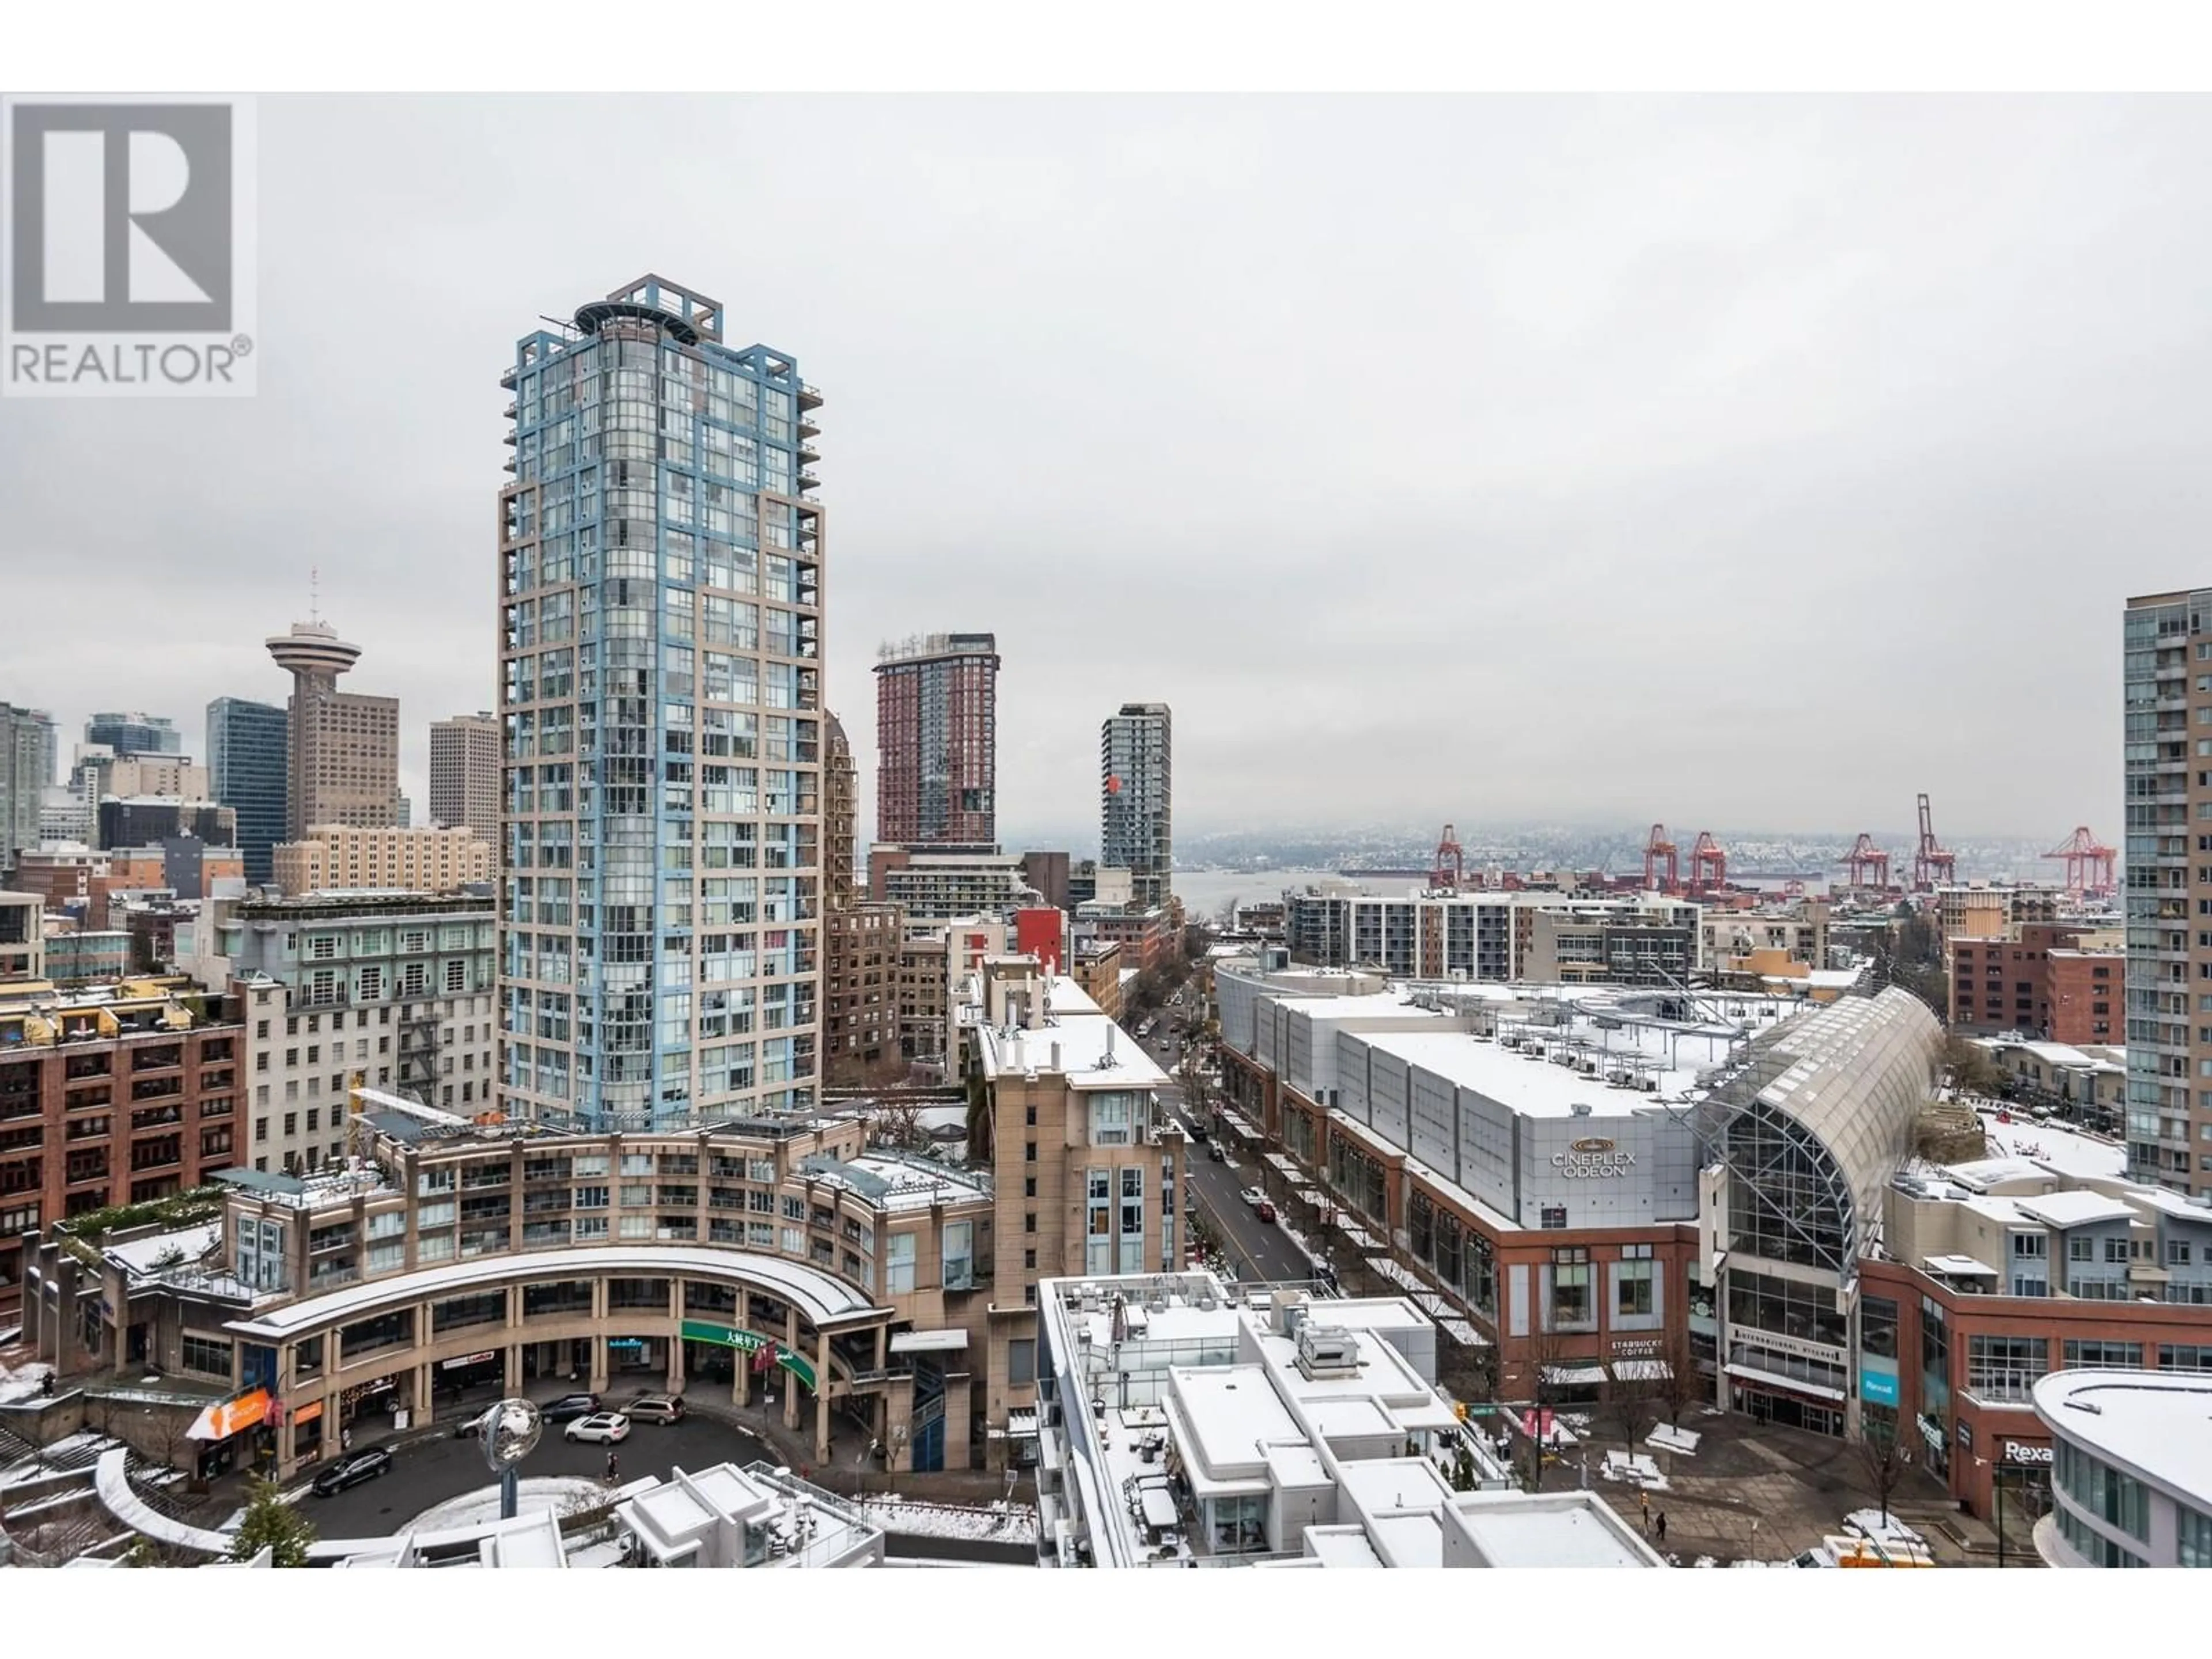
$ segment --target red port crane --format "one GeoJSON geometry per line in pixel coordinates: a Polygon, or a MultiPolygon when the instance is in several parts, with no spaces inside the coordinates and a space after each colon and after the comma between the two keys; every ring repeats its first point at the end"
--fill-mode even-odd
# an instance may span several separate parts
{"type": "Polygon", "coordinates": [[[2100,842],[2087,825],[2077,826],[2067,842],[2044,856],[2064,860],[2067,866],[2067,887],[2076,896],[2109,896],[2116,886],[2115,864],[2117,851],[2100,842]]]}
{"type": "Polygon", "coordinates": [[[1689,891],[1692,897],[1717,891],[1726,885],[1727,856],[1710,831],[1699,831],[1690,854],[1691,873],[1689,891]]]}
{"type": "Polygon", "coordinates": [[[1457,892],[1464,883],[1464,855],[1461,844],[1456,841],[1455,826],[1449,823],[1444,825],[1435,854],[1435,865],[1431,879],[1431,890],[1457,892]]]}
{"type": "Polygon", "coordinates": [[[1869,833],[1861,831],[1853,845],[1838,862],[1838,866],[1848,871],[1848,886],[1856,889],[1870,888],[1887,890],[1890,854],[1876,845],[1869,833]]]}
{"type": "Polygon", "coordinates": [[[1680,888],[1677,845],[1668,838],[1663,823],[1654,823],[1644,850],[1644,889],[1669,895],[1676,893],[1680,888]],[[1658,871],[1663,862],[1663,883],[1658,871]]]}
{"type": "Polygon", "coordinates": [[[1939,845],[1933,830],[1929,795],[1922,792],[1918,796],[1918,842],[1914,859],[1914,891],[1923,893],[1933,891],[1939,880],[1947,884],[1955,878],[1955,854],[1939,845]]]}

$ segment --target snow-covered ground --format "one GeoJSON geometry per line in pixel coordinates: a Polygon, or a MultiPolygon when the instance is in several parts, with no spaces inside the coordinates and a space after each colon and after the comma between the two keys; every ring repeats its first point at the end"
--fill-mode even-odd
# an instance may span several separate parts
{"type": "Polygon", "coordinates": [[[1647,1443],[1656,1449],[1680,1455],[1694,1455],[1702,1437],[1698,1431],[1679,1428],[1668,1424],[1661,1424],[1655,1427],[1647,1437],[1647,1443]]]}
{"type": "Polygon", "coordinates": [[[40,1362],[33,1362],[12,1368],[0,1364],[0,1403],[10,1403],[30,1400],[38,1395],[44,1379],[52,1370],[52,1365],[40,1362]]]}
{"type": "Polygon", "coordinates": [[[1036,1510],[1027,1506],[995,1503],[987,1506],[969,1507],[934,1504],[890,1497],[872,1497],[863,1504],[872,1521],[890,1531],[930,1536],[1033,1543],[1036,1536],[1036,1510]]]}
{"type": "Polygon", "coordinates": [[[73,1468],[89,1468],[100,1453],[121,1443],[89,1430],[64,1437],[43,1449],[40,1454],[0,1469],[0,1492],[18,1483],[38,1479],[56,1472],[56,1465],[65,1462],[73,1468]]]}
{"type": "MultiPolygon", "coordinates": [[[[572,1501],[586,1500],[595,1504],[613,1495],[604,1481],[587,1476],[525,1478],[519,1482],[518,1516],[549,1511],[559,1515],[572,1501]]],[[[430,1507],[396,1530],[442,1531],[479,1525],[500,1519],[500,1494],[496,1483],[430,1507]]]]}
{"type": "Polygon", "coordinates": [[[1651,1456],[1641,1454],[1627,1454],[1616,1449],[1606,1452],[1601,1472],[1601,1478],[1637,1486],[1645,1492],[1664,1492],[1671,1489],[1651,1456]]]}

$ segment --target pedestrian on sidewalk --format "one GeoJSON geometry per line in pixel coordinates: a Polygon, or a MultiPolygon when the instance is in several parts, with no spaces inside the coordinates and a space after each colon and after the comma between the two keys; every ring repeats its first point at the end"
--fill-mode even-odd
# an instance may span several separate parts
{"type": "Polygon", "coordinates": [[[609,1483],[614,1483],[618,1478],[618,1455],[611,1448],[607,1454],[605,1477],[609,1483]]]}
{"type": "Polygon", "coordinates": [[[1667,1533],[1667,1518],[1663,1510],[1657,1514],[1656,1524],[1656,1530],[1657,1540],[1663,1544],[1667,1533]]]}
{"type": "Polygon", "coordinates": [[[342,1427],[340,1437],[341,1452],[349,1452],[351,1443],[350,1427],[342,1427]]]}
{"type": "Polygon", "coordinates": [[[1639,1490],[1639,1501],[1644,1527],[1648,1534],[1651,1529],[1651,1517],[1648,1491],[1639,1490]]]}

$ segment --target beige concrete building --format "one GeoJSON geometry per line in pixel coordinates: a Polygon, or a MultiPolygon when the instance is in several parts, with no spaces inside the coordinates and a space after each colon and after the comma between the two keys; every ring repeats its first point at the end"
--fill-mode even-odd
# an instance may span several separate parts
{"type": "Polygon", "coordinates": [[[102,793],[119,797],[147,796],[173,797],[187,800],[212,799],[209,769],[182,757],[146,755],[115,760],[107,766],[102,793]]]}
{"type": "Polygon", "coordinates": [[[339,692],[336,682],[360,658],[360,647],[339,640],[334,629],[319,621],[295,623],[289,632],[264,641],[273,659],[293,676],[294,690],[288,704],[287,830],[295,840],[322,823],[381,828],[395,823],[398,805],[398,700],[339,692]]]}
{"type": "Polygon", "coordinates": [[[985,1106],[984,1137],[972,1155],[989,1158],[999,1198],[985,1411],[998,1461],[1028,1461],[1036,1433],[1038,1285],[1054,1277],[1176,1272],[1183,1266],[1187,1245],[1182,1224],[1186,1140],[1157,1104],[1166,1074],[1068,978],[1048,975],[1034,957],[994,957],[963,976],[956,1017],[965,1077],[985,1106]]]}
{"type": "Polygon", "coordinates": [[[325,823],[313,827],[304,839],[276,846],[272,858],[275,879],[286,896],[329,890],[369,889],[434,893],[455,891],[467,883],[490,881],[494,873],[494,846],[465,828],[372,829],[325,823]]]}
{"type": "Polygon", "coordinates": [[[909,1058],[933,1066],[953,1066],[957,1062],[950,1009],[952,997],[963,975],[989,957],[1006,953],[1011,947],[1012,933],[1003,920],[970,915],[955,921],[916,925],[909,920],[899,946],[896,985],[901,1050],[909,1058]]]}
{"type": "Polygon", "coordinates": [[[43,938],[44,902],[38,894],[0,890],[0,980],[40,980],[45,978],[45,955],[43,938]]]}
{"type": "Polygon", "coordinates": [[[502,750],[500,721],[495,714],[486,712],[432,722],[429,730],[429,814],[436,825],[466,827],[490,846],[497,843],[501,809],[502,750]]]}

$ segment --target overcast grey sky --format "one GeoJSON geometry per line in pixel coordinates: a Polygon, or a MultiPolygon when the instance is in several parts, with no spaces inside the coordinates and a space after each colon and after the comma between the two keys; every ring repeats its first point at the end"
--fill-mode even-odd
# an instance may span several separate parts
{"type": "Polygon", "coordinates": [[[788,350],[823,390],[830,695],[854,738],[872,802],[874,647],[910,630],[995,629],[1002,648],[1000,813],[1007,830],[1096,825],[1097,722],[1127,698],[1174,705],[1178,827],[1572,817],[1841,830],[1909,823],[1914,790],[1933,790],[1946,833],[2119,834],[2118,611],[2127,594],[2212,581],[2204,460],[2212,431],[2212,121],[2202,100],[265,99],[261,105],[260,396],[248,402],[0,403],[0,698],[52,707],[71,729],[96,705],[170,712],[195,732],[213,695],[283,696],[259,641],[305,612],[309,567],[320,565],[324,613],[367,652],[349,687],[403,698],[404,786],[422,802],[428,720],[494,701],[494,497],[502,477],[501,374],[518,335],[651,269],[725,299],[735,336],[788,350]]]}

